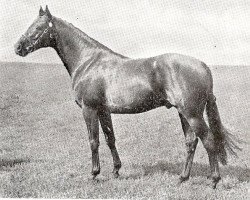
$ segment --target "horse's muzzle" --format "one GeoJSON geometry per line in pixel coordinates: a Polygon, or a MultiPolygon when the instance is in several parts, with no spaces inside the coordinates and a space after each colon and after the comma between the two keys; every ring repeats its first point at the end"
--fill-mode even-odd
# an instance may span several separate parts
{"type": "Polygon", "coordinates": [[[27,55],[29,52],[29,51],[24,48],[21,42],[17,42],[19,43],[16,43],[14,47],[15,51],[16,54],[23,57],[27,55]]]}

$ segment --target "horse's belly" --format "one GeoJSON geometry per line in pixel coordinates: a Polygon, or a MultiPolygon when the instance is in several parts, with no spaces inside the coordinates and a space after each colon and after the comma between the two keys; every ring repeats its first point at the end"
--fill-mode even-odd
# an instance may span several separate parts
{"type": "Polygon", "coordinates": [[[139,113],[147,111],[160,106],[158,101],[158,97],[157,96],[150,87],[143,85],[138,84],[130,87],[123,86],[125,87],[119,86],[110,88],[106,93],[106,105],[112,113],[139,113]]]}

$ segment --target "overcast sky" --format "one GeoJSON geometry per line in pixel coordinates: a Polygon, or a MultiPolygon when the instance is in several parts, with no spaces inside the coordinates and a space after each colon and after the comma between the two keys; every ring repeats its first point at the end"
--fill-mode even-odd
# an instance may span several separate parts
{"type": "Polygon", "coordinates": [[[250,0],[215,0],[208,1],[188,0],[170,1],[164,0],[74,0],[0,0],[1,11],[0,16],[0,61],[9,61],[57,63],[61,63],[55,51],[50,48],[39,50],[31,54],[24,58],[15,55],[13,45],[33,21],[37,17],[40,5],[44,7],[48,5],[52,15],[63,19],[71,23],[93,38],[115,51],[119,53],[133,58],[148,57],[169,52],[181,53],[195,57],[209,64],[250,65],[250,0]]]}

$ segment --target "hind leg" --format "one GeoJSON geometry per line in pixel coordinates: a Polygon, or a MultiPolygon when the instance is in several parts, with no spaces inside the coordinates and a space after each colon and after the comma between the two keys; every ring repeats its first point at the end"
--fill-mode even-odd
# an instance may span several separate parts
{"type": "Polygon", "coordinates": [[[216,152],[214,136],[205,123],[206,122],[202,122],[204,123],[204,127],[206,127],[206,130],[203,135],[200,136],[200,138],[207,152],[209,160],[210,168],[211,173],[209,177],[211,178],[212,182],[212,186],[215,190],[217,184],[220,180],[221,179],[219,170],[218,157],[216,152]]]}
{"type": "Polygon", "coordinates": [[[189,118],[188,121],[193,130],[201,140],[208,154],[209,161],[210,165],[211,175],[212,183],[212,187],[215,188],[220,179],[221,179],[219,171],[219,168],[217,156],[215,148],[215,144],[214,137],[212,133],[209,129],[204,120],[203,117],[198,117],[194,118],[189,118]]]}
{"type": "Polygon", "coordinates": [[[187,155],[186,160],[184,165],[183,170],[180,176],[180,183],[189,179],[190,173],[192,166],[194,156],[196,148],[198,143],[198,139],[195,134],[195,132],[193,132],[190,126],[187,121],[183,115],[179,113],[179,116],[181,121],[182,127],[185,137],[187,151],[187,155]]]}

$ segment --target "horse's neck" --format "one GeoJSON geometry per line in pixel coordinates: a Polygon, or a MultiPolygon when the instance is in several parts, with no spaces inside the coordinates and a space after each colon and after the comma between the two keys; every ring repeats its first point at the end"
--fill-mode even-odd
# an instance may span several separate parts
{"type": "Polygon", "coordinates": [[[54,23],[57,35],[56,39],[56,43],[55,47],[54,47],[65,66],[71,76],[78,66],[90,61],[92,59],[96,59],[97,55],[98,57],[101,51],[121,58],[126,58],[121,55],[114,52],[98,42],[88,36],[72,25],[60,19],[54,17],[54,23]]]}

